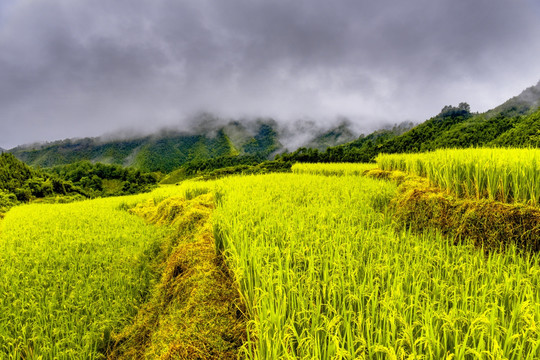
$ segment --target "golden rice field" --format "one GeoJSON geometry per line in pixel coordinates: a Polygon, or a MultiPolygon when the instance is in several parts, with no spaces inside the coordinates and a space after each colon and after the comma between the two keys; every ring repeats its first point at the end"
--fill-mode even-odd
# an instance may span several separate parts
{"type": "Polygon", "coordinates": [[[540,257],[518,255],[515,249],[487,255],[467,244],[455,246],[438,234],[430,233],[419,235],[395,231],[389,220],[376,211],[395,191],[393,184],[362,177],[330,177],[280,174],[225,180],[221,186],[226,189],[215,215],[218,237],[236,274],[253,320],[251,341],[246,347],[246,359],[540,359],[540,257]]]}
{"type": "Polygon", "coordinates": [[[98,359],[109,334],[128,324],[153,284],[152,272],[144,266],[146,253],[168,233],[167,227],[155,228],[123,210],[152,197],[157,202],[173,195],[191,198],[210,189],[214,192],[217,206],[213,216],[216,245],[236,279],[250,318],[248,342],[243,345],[242,359],[453,359],[540,359],[540,255],[521,254],[514,248],[487,254],[467,243],[457,245],[436,233],[414,234],[396,229],[386,206],[396,192],[396,184],[357,175],[372,165],[300,164],[294,167],[294,173],[238,176],[207,182],[186,182],[181,186],[162,187],[151,193],[132,197],[102,199],[62,205],[32,205],[13,208],[0,225],[0,359],[98,359]]]}
{"type": "Polygon", "coordinates": [[[147,196],[162,198],[174,188],[163,188],[150,195],[102,199],[68,204],[38,204],[14,207],[0,223],[0,359],[97,359],[101,350],[106,346],[112,331],[117,331],[127,324],[150,289],[153,274],[146,268],[145,253],[156,243],[168,234],[165,228],[156,228],[118,208],[125,202],[139,202],[147,196]]]}
{"type": "Polygon", "coordinates": [[[292,172],[296,174],[310,174],[332,176],[357,176],[361,175],[366,171],[373,169],[378,166],[374,164],[356,163],[327,163],[323,164],[301,163],[297,163],[292,166],[292,172]]]}
{"type": "Polygon", "coordinates": [[[528,149],[481,148],[475,149],[436,150],[432,152],[415,154],[383,154],[378,156],[376,160],[378,166],[384,170],[399,170],[426,177],[434,184],[460,196],[465,196],[478,199],[485,198],[512,203],[528,203],[536,206],[540,200],[540,149],[528,149]]]}

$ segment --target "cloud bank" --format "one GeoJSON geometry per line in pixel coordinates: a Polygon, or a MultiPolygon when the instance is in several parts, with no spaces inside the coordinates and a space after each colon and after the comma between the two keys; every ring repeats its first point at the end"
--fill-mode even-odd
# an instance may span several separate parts
{"type": "Polygon", "coordinates": [[[301,118],[324,123],[343,116],[354,122],[358,128],[373,129],[386,123],[425,119],[435,114],[445,105],[468,101],[474,111],[486,111],[540,80],[540,7],[535,0],[411,0],[406,2],[394,0],[296,0],[184,0],[4,0],[0,6],[0,146],[6,148],[28,142],[97,135],[126,128],[148,131],[164,126],[187,126],[189,117],[204,110],[225,117],[274,117],[283,123],[301,118]]]}

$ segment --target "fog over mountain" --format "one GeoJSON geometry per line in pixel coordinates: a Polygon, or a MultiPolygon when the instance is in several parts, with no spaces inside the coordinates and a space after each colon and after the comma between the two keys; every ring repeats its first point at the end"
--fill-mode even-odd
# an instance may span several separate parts
{"type": "Polygon", "coordinates": [[[439,112],[443,106],[467,101],[474,111],[487,111],[540,80],[540,4],[535,0],[412,0],[408,1],[306,0],[187,0],[183,1],[163,0],[1,0],[0,5],[0,147],[10,148],[23,143],[109,134],[122,130],[124,135],[144,133],[165,127],[189,130],[197,113],[208,112],[222,118],[274,118],[282,128],[309,126],[309,120],[324,126],[331,122],[336,125],[345,117],[359,133],[406,120],[422,121],[439,112]]]}

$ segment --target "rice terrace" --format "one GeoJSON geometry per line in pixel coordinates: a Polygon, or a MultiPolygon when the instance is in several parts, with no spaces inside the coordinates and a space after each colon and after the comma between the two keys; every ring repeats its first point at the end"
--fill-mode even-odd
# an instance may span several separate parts
{"type": "Polygon", "coordinates": [[[231,127],[238,133],[243,125],[231,123],[210,136],[175,133],[146,146],[134,167],[91,159],[61,159],[67,148],[77,147],[70,156],[77,156],[118,154],[130,144],[89,139],[62,141],[36,147],[18,147],[0,155],[0,359],[451,359],[540,359],[540,151],[532,144],[506,146],[509,139],[527,135],[532,142],[540,124],[538,107],[520,101],[524,94],[540,94],[539,84],[486,114],[473,114],[464,106],[444,108],[440,114],[414,127],[380,130],[353,141],[319,150],[314,147],[275,153],[278,136],[271,123],[257,122],[258,133],[242,146],[232,142],[231,127]],[[500,128],[498,120],[513,124],[507,131],[494,132],[491,138],[477,138],[477,147],[450,148],[444,145],[456,134],[463,136],[463,128],[500,128]],[[191,146],[192,157],[167,173],[172,149],[191,146]],[[230,146],[225,155],[203,158],[206,153],[222,151],[223,146],[230,146]],[[162,170],[149,168],[150,162],[162,170]]]}
{"type": "Polygon", "coordinates": [[[272,0],[151,0],[0,0],[0,360],[540,360],[540,17],[538,0],[438,1],[272,0]]]}
{"type": "Polygon", "coordinates": [[[277,359],[282,358],[365,359],[534,359],[540,357],[539,302],[540,261],[537,252],[526,251],[528,246],[538,249],[537,236],[524,243],[518,236],[495,243],[490,237],[474,242],[431,227],[414,232],[415,224],[398,224],[401,207],[424,206],[409,211],[431,212],[431,216],[444,216],[429,208],[435,204],[402,200],[413,190],[440,197],[439,201],[467,201],[518,207],[523,217],[504,224],[535,232],[540,214],[536,207],[538,182],[536,159],[540,151],[529,149],[444,150],[416,155],[380,155],[375,164],[294,164],[291,173],[237,175],[213,180],[187,180],[176,186],[167,184],[148,193],[59,204],[37,203],[13,207],[1,222],[0,262],[1,266],[0,338],[2,359],[209,358],[277,359]],[[488,161],[492,156],[501,159],[496,163],[488,161]]]}

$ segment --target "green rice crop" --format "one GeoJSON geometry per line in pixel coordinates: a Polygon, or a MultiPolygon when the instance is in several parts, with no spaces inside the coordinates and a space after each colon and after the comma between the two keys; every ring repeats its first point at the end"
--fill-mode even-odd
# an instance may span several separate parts
{"type": "Polygon", "coordinates": [[[245,357],[252,359],[540,359],[540,258],[536,255],[519,255],[513,247],[505,252],[486,255],[469,244],[455,245],[438,234],[428,233],[418,236],[394,230],[388,218],[377,211],[394,195],[396,188],[392,183],[361,177],[331,177],[291,174],[266,175],[224,179],[217,185],[223,192],[214,216],[216,239],[220,243],[237,278],[252,319],[249,343],[245,346],[245,357]]]}
{"type": "Polygon", "coordinates": [[[459,196],[464,196],[478,199],[485,198],[511,203],[526,203],[537,205],[540,199],[540,149],[526,149],[480,148],[476,149],[437,150],[432,152],[415,154],[381,154],[376,159],[378,166],[384,170],[399,170],[426,177],[434,184],[459,196]]]}
{"type": "Polygon", "coordinates": [[[140,303],[145,300],[154,276],[145,262],[145,254],[169,232],[166,228],[157,228],[122,210],[122,204],[139,202],[146,198],[157,197],[163,198],[182,191],[181,187],[164,187],[150,194],[120,198],[99,199],[68,204],[35,204],[12,208],[0,224],[0,359],[100,359],[102,352],[109,343],[111,333],[122,329],[136,312],[140,303]]]}
{"type": "Polygon", "coordinates": [[[497,359],[540,359],[540,255],[521,254],[511,246],[505,251],[486,254],[467,243],[458,246],[436,233],[413,234],[395,229],[386,206],[396,193],[396,184],[356,175],[361,171],[339,170],[339,166],[318,164],[305,173],[231,177],[211,182],[187,182],[179,186],[164,186],[151,193],[131,197],[100,199],[61,205],[37,204],[13,208],[0,224],[0,359],[98,359],[110,336],[128,324],[151,287],[153,276],[144,258],[168,232],[167,228],[153,227],[122,210],[150,198],[157,202],[173,195],[190,198],[212,190],[218,205],[213,216],[217,250],[222,251],[237,280],[251,320],[249,335],[243,354],[247,359],[497,359]]]}
{"type": "Polygon", "coordinates": [[[292,166],[292,172],[296,174],[313,174],[331,176],[355,176],[362,175],[366,171],[377,167],[375,164],[358,163],[297,163],[292,166]]]}

